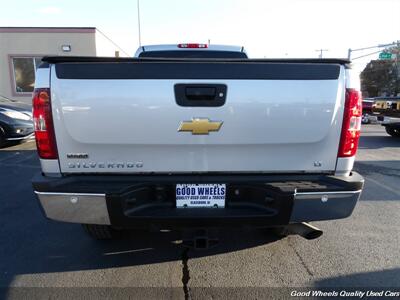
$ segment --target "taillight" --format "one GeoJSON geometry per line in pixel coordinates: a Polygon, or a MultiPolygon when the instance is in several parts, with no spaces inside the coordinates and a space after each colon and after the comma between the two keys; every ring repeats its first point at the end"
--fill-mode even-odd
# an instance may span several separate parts
{"type": "Polygon", "coordinates": [[[208,48],[208,45],[206,44],[191,43],[187,43],[185,44],[178,44],[178,48],[208,48]]]}
{"type": "Polygon", "coordinates": [[[58,159],[58,154],[56,144],[51,108],[50,89],[44,88],[39,89],[35,89],[33,95],[33,114],[34,128],[37,148],[40,158],[47,159],[58,159]]]}
{"type": "Polygon", "coordinates": [[[342,129],[339,150],[338,157],[350,157],[355,155],[357,150],[360,134],[361,127],[362,105],[362,99],[360,91],[353,89],[347,89],[346,94],[344,112],[342,129]]]}

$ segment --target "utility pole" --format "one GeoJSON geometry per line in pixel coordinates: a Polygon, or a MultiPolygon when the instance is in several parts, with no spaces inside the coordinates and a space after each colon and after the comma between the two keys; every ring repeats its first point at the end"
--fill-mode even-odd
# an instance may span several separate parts
{"type": "Polygon", "coordinates": [[[140,0],[137,0],[137,7],[138,23],[138,35],[139,43],[139,47],[141,47],[141,28],[140,24],[141,26],[140,17],[140,0]]]}
{"type": "Polygon", "coordinates": [[[400,66],[399,62],[400,48],[400,40],[397,40],[396,44],[397,48],[395,53],[396,57],[395,61],[397,73],[397,78],[400,79],[400,66]]]}
{"type": "Polygon", "coordinates": [[[323,57],[323,52],[326,52],[330,50],[327,49],[319,49],[314,51],[319,52],[320,52],[319,57],[321,60],[323,57]]]}

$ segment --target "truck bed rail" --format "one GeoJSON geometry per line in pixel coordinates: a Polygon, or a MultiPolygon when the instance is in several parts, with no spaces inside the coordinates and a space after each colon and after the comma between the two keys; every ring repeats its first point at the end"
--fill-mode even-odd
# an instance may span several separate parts
{"type": "Polygon", "coordinates": [[[260,58],[252,59],[225,59],[182,58],[145,58],[105,57],[77,56],[46,56],[42,58],[42,62],[52,63],[85,62],[85,63],[90,62],[136,62],[183,62],[187,61],[196,62],[196,61],[203,62],[229,62],[252,63],[298,63],[302,64],[306,63],[313,64],[337,64],[346,65],[351,63],[351,61],[346,59],[313,59],[309,58],[289,59],[279,59],[281,58],[271,59],[260,58]]]}

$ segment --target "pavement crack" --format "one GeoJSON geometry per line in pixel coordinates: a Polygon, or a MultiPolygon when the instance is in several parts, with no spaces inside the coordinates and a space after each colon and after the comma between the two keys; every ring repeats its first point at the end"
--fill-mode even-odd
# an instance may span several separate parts
{"type": "Polygon", "coordinates": [[[185,299],[186,300],[191,299],[190,294],[190,290],[188,286],[188,285],[190,278],[190,273],[189,269],[188,264],[189,257],[188,256],[189,248],[185,248],[182,254],[182,278],[183,288],[185,299]]]}
{"type": "Polygon", "coordinates": [[[301,264],[305,269],[309,275],[309,276],[313,277],[314,275],[307,265],[306,263],[298,251],[290,241],[289,242],[290,247],[294,250],[294,251],[296,255],[300,261],[301,264]]]}

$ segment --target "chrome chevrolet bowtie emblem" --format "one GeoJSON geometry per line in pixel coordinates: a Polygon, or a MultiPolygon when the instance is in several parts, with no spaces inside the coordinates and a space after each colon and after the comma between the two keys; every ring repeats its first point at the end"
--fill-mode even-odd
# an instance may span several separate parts
{"type": "Polygon", "coordinates": [[[190,121],[182,121],[178,129],[178,132],[190,132],[194,135],[207,135],[212,131],[219,131],[223,123],[222,121],[210,121],[209,119],[205,118],[194,118],[190,121]]]}

